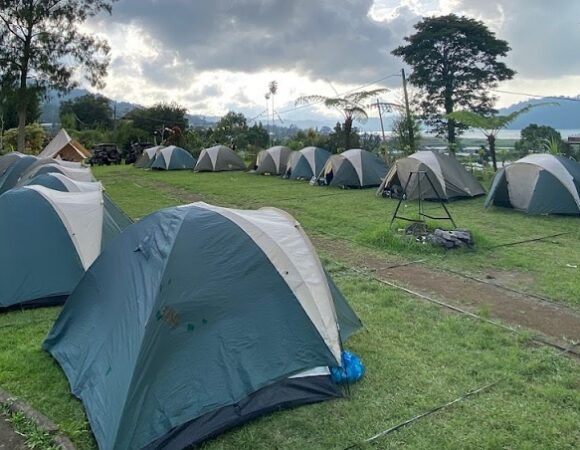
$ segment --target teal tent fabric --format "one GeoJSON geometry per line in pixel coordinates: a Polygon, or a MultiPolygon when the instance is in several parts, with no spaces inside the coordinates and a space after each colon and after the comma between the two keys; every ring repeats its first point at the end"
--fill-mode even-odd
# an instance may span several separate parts
{"type": "MultiPolygon", "coordinates": [[[[127,216],[124,212],[110,197],[106,192],[103,192],[104,209],[103,232],[101,246],[103,250],[120,232],[133,223],[133,220],[127,216]]],[[[62,192],[70,192],[69,187],[63,183],[60,179],[50,173],[44,173],[33,178],[27,181],[25,185],[38,185],[62,192]]],[[[75,185],[72,179],[70,184],[75,185]]]]}
{"type": "Polygon", "coordinates": [[[531,154],[507,166],[498,172],[494,178],[491,188],[485,203],[486,207],[492,205],[515,208],[529,214],[556,214],[580,216],[580,164],[564,157],[547,154],[531,154]]]}
{"type": "MultiPolygon", "coordinates": [[[[82,400],[100,450],[123,449],[183,448],[240,422],[241,416],[254,417],[263,410],[251,400],[259,392],[269,399],[267,410],[274,410],[282,404],[288,391],[297,390],[288,386],[290,376],[321,366],[337,366],[337,360],[284,278],[286,272],[280,272],[266,255],[264,248],[249,235],[244,225],[199,203],[156,212],[128,228],[101,254],[72,294],[44,344],[65,372],[73,393],[82,400]]],[[[350,308],[339,308],[350,323],[345,332],[353,332],[357,322],[350,308]]],[[[337,301],[347,303],[342,296],[337,301]]]]}
{"type": "Polygon", "coordinates": [[[293,152],[289,160],[288,166],[286,170],[285,176],[290,179],[297,180],[309,180],[313,177],[318,175],[322,170],[327,161],[331,155],[327,150],[316,147],[307,147],[297,152],[293,152]]]}
{"type": "Polygon", "coordinates": [[[37,160],[37,158],[33,156],[24,156],[13,162],[3,173],[0,178],[0,194],[1,194],[15,187],[19,180],[32,164],[34,164],[37,160]]]}
{"type": "Polygon", "coordinates": [[[16,305],[38,305],[60,303],[72,291],[84,273],[81,261],[68,232],[57,213],[46,199],[33,190],[18,188],[9,191],[0,196],[0,267],[0,308],[14,307],[16,305]]]}
{"type": "Polygon", "coordinates": [[[182,148],[174,146],[170,146],[164,148],[159,151],[150,166],[151,169],[164,170],[184,170],[188,169],[193,170],[197,161],[188,151],[182,148]]]}

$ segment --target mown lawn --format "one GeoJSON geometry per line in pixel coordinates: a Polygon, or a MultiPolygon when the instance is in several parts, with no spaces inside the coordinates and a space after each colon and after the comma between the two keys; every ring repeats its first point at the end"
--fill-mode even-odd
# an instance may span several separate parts
{"type": "MultiPolygon", "coordinates": [[[[552,449],[572,449],[580,447],[580,373],[578,361],[563,357],[553,350],[533,346],[523,337],[428,305],[326,259],[325,264],[367,327],[349,340],[346,347],[360,355],[368,369],[364,380],[352,387],[348,398],[269,415],[228,433],[204,445],[203,449],[344,449],[391,426],[487,384],[499,381],[493,388],[381,439],[374,448],[445,449],[483,448],[552,449]]],[[[507,247],[501,251],[452,254],[444,258],[441,252],[407,245],[385,231],[394,203],[374,197],[371,191],[342,191],[311,187],[301,183],[241,174],[152,173],[121,167],[94,170],[105,184],[110,195],[133,217],[141,217],[157,209],[180,203],[183,198],[201,195],[207,201],[230,206],[257,207],[267,205],[283,207],[293,213],[310,232],[323,231],[410,258],[419,256],[431,258],[433,264],[476,272],[493,268],[550,276],[546,266],[561,264],[565,246],[575,253],[578,262],[580,250],[569,235],[556,240],[563,243],[531,245],[518,256],[508,253],[521,247],[507,247]],[[517,260],[543,259],[542,264],[516,265],[517,260]]],[[[79,401],[73,399],[58,365],[39,348],[58,312],[58,307],[0,315],[0,386],[28,401],[59,424],[81,449],[96,449],[79,401]]],[[[504,211],[481,212],[479,200],[465,204],[452,204],[452,211],[459,224],[476,228],[484,246],[504,242],[570,230],[579,233],[572,219],[531,218],[504,211]],[[525,228],[518,232],[515,221],[525,228]]],[[[567,289],[563,283],[544,293],[574,304],[571,289],[579,283],[576,278],[567,289]]],[[[550,285],[548,280],[536,280],[537,288],[550,285]]]]}
{"type": "MultiPolygon", "coordinates": [[[[306,183],[240,173],[151,172],[122,166],[110,168],[96,168],[95,172],[119,204],[135,217],[146,215],[156,208],[178,204],[195,199],[195,194],[199,194],[205,201],[225,206],[251,208],[266,206],[280,207],[292,213],[308,231],[327,233],[353,240],[361,245],[371,246],[390,255],[396,254],[410,260],[427,259],[427,264],[440,269],[449,269],[470,275],[489,279],[529,293],[533,293],[547,297],[580,310],[580,219],[576,217],[529,216],[510,209],[492,207],[487,210],[483,208],[484,198],[451,203],[448,207],[458,226],[470,229],[476,235],[477,247],[475,251],[445,253],[429,246],[410,242],[397,230],[406,223],[399,223],[390,230],[389,223],[398,202],[374,196],[374,190],[345,190],[310,186],[306,183]],[[492,249],[492,247],[562,233],[568,234],[546,240],[492,249]],[[158,194],[162,187],[163,195],[158,194]]],[[[419,206],[410,202],[404,212],[408,217],[416,214],[419,206]]],[[[438,204],[426,204],[434,216],[443,213],[438,204]]],[[[449,222],[441,222],[439,226],[450,226],[449,222]]]]}

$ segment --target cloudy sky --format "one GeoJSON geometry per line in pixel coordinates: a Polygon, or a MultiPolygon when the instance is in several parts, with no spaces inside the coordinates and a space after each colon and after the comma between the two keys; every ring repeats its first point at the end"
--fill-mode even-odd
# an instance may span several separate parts
{"type": "MultiPolygon", "coordinates": [[[[403,37],[411,33],[413,25],[426,15],[454,13],[467,15],[484,21],[499,37],[508,41],[513,49],[506,62],[519,73],[514,80],[502,84],[500,90],[547,95],[580,95],[580,0],[241,0],[120,0],[115,6],[112,16],[101,16],[89,23],[89,28],[107,38],[112,46],[112,60],[104,94],[112,98],[148,105],[160,101],[175,101],[187,107],[192,114],[221,115],[230,110],[241,111],[250,116],[258,115],[266,109],[265,93],[269,81],[276,80],[280,88],[274,106],[284,120],[310,119],[329,113],[315,107],[295,110],[294,101],[298,96],[312,94],[332,95],[358,88],[388,87],[392,90],[385,100],[395,100],[399,95],[401,61],[390,55],[390,51],[403,43],[403,37]]],[[[520,96],[499,94],[498,107],[526,99],[520,96]]]]}

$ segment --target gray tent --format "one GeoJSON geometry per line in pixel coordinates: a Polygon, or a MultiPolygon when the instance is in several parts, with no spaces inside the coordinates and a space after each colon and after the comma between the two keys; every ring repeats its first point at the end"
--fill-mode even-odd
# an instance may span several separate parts
{"type": "Polygon", "coordinates": [[[74,395],[81,399],[99,448],[103,450],[140,449],[183,449],[268,412],[292,406],[329,399],[341,395],[330,379],[328,367],[338,365],[341,357],[341,342],[360,326],[360,322],[323,268],[310,242],[298,223],[281,210],[268,208],[252,211],[236,210],[195,203],[190,205],[158,211],[128,228],[96,261],[70,297],[44,344],[65,372],[74,395]]]}
{"type": "Polygon", "coordinates": [[[10,167],[17,161],[24,157],[25,155],[19,152],[11,152],[0,156],[0,176],[10,167]]]}
{"type": "Polygon", "coordinates": [[[148,168],[152,165],[158,151],[164,147],[162,146],[155,146],[143,150],[142,154],[139,158],[134,164],[135,167],[140,168],[148,168]]]}
{"type": "Polygon", "coordinates": [[[228,147],[222,145],[218,145],[210,148],[204,149],[201,152],[194,170],[199,172],[204,171],[216,172],[221,171],[234,171],[245,170],[246,168],[245,164],[241,157],[228,147]]]}
{"type": "Polygon", "coordinates": [[[406,158],[397,160],[379,187],[378,194],[396,197],[400,195],[406,187],[406,199],[414,200],[419,198],[429,200],[436,200],[440,198],[447,201],[484,195],[485,191],[481,185],[463,166],[455,157],[431,151],[419,151],[406,158]],[[410,178],[412,171],[417,173],[410,178]]]}
{"type": "Polygon", "coordinates": [[[283,146],[274,146],[269,149],[260,151],[257,156],[256,165],[256,174],[283,175],[286,171],[289,158],[292,153],[292,150],[283,146]]]}
{"type": "Polygon", "coordinates": [[[318,175],[322,170],[327,161],[331,155],[327,150],[316,147],[307,147],[297,152],[293,152],[290,157],[285,175],[286,178],[297,180],[309,180],[313,177],[318,175]]]}
{"type": "Polygon", "coordinates": [[[329,158],[322,171],[318,177],[319,183],[332,186],[336,186],[344,188],[356,188],[375,187],[380,185],[382,179],[388,171],[387,165],[377,156],[365,150],[357,149],[351,149],[340,154],[334,155],[329,158]]]}
{"type": "Polygon", "coordinates": [[[158,151],[154,160],[150,166],[151,169],[166,170],[183,170],[188,169],[193,170],[197,160],[186,150],[180,147],[172,146],[167,146],[158,151]]]}
{"type": "Polygon", "coordinates": [[[62,303],[70,293],[106,244],[106,240],[117,234],[121,227],[107,228],[113,224],[106,219],[102,188],[99,183],[92,183],[93,187],[84,186],[88,190],[73,192],[61,192],[38,185],[33,185],[12,189],[0,196],[0,291],[0,308],[19,306],[36,306],[62,303]]]}
{"type": "Polygon", "coordinates": [[[551,214],[580,215],[580,164],[564,157],[547,154],[531,154],[502,169],[496,175],[484,206],[494,205],[514,208],[530,214],[551,214]]]}

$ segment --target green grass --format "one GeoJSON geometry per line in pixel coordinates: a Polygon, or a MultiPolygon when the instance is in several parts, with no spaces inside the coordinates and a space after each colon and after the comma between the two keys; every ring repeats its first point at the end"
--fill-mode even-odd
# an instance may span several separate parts
{"type": "MultiPolygon", "coordinates": [[[[482,322],[449,313],[351,271],[330,259],[325,264],[367,328],[351,338],[346,346],[361,356],[367,368],[366,378],[351,388],[350,397],[265,416],[203,445],[204,450],[251,449],[343,449],[418,414],[448,402],[472,390],[500,379],[494,388],[419,421],[381,440],[372,448],[447,449],[479,448],[572,449],[580,447],[580,381],[578,361],[559,356],[555,351],[533,346],[527,339],[482,322]]],[[[429,258],[433,266],[442,266],[476,274],[486,270],[522,272],[536,279],[533,287],[573,305],[579,281],[570,275],[569,287],[559,278],[550,292],[549,278],[567,254],[579,256],[578,235],[558,238],[555,242],[512,247],[486,252],[485,246],[563,231],[578,231],[574,219],[534,218],[503,210],[482,211],[481,200],[451,204],[452,214],[461,225],[474,229],[480,242],[477,251],[445,254],[441,251],[409,242],[397,234],[386,231],[395,202],[374,197],[372,191],[345,191],[313,187],[301,183],[243,174],[150,173],[123,167],[95,169],[111,196],[135,219],[158,209],[180,203],[186,198],[202,197],[205,201],[241,207],[279,206],[295,214],[309,232],[323,232],[349,239],[361,246],[369,246],[385,255],[409,258],[429,258]]],[[[97,449],[80,403],[71,396],[66,380],[57,364],[40,347],[60,309],[54,308],[0,314],[0,387],[23,399],[56,422],[81,450],[97,449]]]]}
{"type": "MultiPolygon", "coordinates": [[[[496,208],[483,209],[484,198],[450,203],[448,207],[458,226],[470,229],[476,237],[476,251],[456,251],[445,254],[442,250],[412,242],[398,231],[406,223],[398,222],[391,231],[389,223],[397,203],[393,200],[376,197],[373,190],[345,190],[310,186],[306,183],[282,180],[278,177],[263,177],[241,173],[150,172],[128,167],[119,166],[112,168],[96,168],[95,173],[104,182],[113,198],[134,217],[140,217],[160,207],[181,204],[197,193],[207,202],[233,207],[254,208],[265,206],[280,207],[292,213],[309,232],[327,233],[371,247],[388,255],[397,255],[408,259],[429,258],[428,264],[435,268],[454,270],[468,275],[484,277],[488,275],[509,286],[526,292],[539,294],[580,310],[580,221],[577,217],[529,216],[510,209],[496,208]],[[543,241],[491,249],[492,246],[552,235],[560,233],[571,233],[564,236],[543,241]]],[[[416,216],[419,205],[409,202],[402,210],[406,216],[416,216]]],[[[426,208],[436,215],[442,213],[439,204],[427,203],[426,208]]],[[[440,222],[438,226],[449,227],[450,222],[440,222]]]]}

